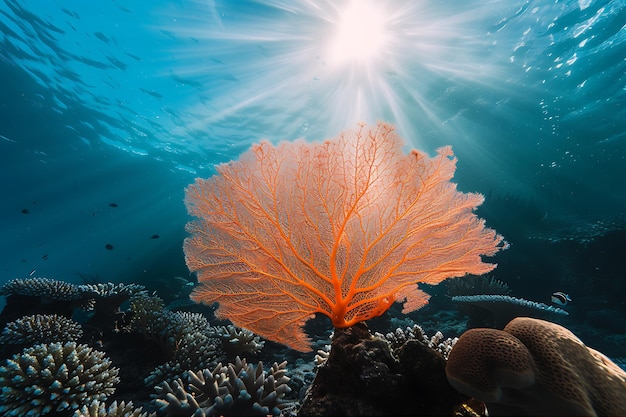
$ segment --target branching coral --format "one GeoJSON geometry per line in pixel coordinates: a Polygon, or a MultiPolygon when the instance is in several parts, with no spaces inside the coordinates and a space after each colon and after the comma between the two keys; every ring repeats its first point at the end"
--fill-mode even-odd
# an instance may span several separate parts
{"type": "Polygon", "coordinates": [[[86,284],[81,285],[80,287],[82,291],[88,293],[101,297],[128,296],[144,291],[145,291],[145,287],[141,285],[137,284],[114,283],[108,282],[109,283],[86,284]]]}
{"type": "Polygon", "coordinates": [[[57,342],[74,341],[78,340],[82,335],[82,329],[79,323],[63,316],[55,315],[42,315],[38,314],[23,317],[7,324],[0,336],[0,343],[31,345],[31,344],[57,342]]]}
{"type": "Polygon", "coordinates": [[[68,301],[81,299],[83,296],[81,286],[65,282],[47,278],[27,278],[25,279],[14,279],[5,283],[0,291],[0,295],[9,295],[14,294],[28,296],[35,296],[42,297],[54,300],[68,301]]]}
{"type": "Polygon", "coordinates": [[[108,408],[105,403],[99,400],[93,400],[90,405],[85,405],[74,413],[73,417],[155,417],[156,413],[143,412],[143,407],[134,408],[132,401],[127,403],[123,401],[118,404],[115,400],[108,408]]]}
{"type": "Polygon", "coordinates": [[[86,345],[78,345],[74,342],[41,344],[23,350],[22,354],[16,354],[0,368],[0,414],[31,417],[43,415],[50,412],[76,409],[96,399],[103,400],[115,391],[115,385],[120,381],[117,377],[119,370],[111,366],[110,360],[106,358],[102,352],[95,351],[86,345]]]}
{"type": "Polygon", "coordinates": [[[487,310],[493,314],[495,327],[501,328],[512,319],[519,316],[543,317],[549,315],[555,315],[568,316],[568,312],[560,308],[524,299],[513,297],[507,295],[491,294],[479,295],[457,296],[452,297],[452,301],[459,303],[476,307],[487,310]]]}
{"type": "Polygon", "coordinates": [[[245,352],[259,353],[264,346],[265,342],[261,340],[259,336],[248,330],[239,328],[233,325],[229,325],[227,326],[217,326],[212,328],[210,333],[212,337],[216,337],[222,341],[222,346],[228,358],[233,358],[245,352]]]}
{"type": "Polygon", "coordinates": [[[279,364],[275,363],[268,371],[264,371],[262,361],[254,366],[237,357],[234,364],[230,363],[226,366],[219,364],[211,371],[207,369],[197,372],[189,371],[186,375],[188,382],[188,391],[185,384],[180,378],[170,383],[164,382],[156,387],[158,397],[155,402],[159,408],[159,412],[167,417],[190,416],[256,416],[279,415],[284,408],[289,404],[282,399],[291,390],[287,384],[289,379],[286,375],[286,362],[279,364]]]}

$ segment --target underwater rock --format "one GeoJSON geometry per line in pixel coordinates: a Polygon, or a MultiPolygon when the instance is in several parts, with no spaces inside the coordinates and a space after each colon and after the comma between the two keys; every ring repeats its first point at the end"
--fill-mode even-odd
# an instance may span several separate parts
{"type": "Polygon", "coordinates": [[[310,417],[336,415],[388,416],[443,415],[453,415],[455,411],[467,398],[453,389],[447,381],[445,374],[445,361],[442,355],[418,340],[408,340],[399,348],[392,350],[388,341],[380,337],[373,336],[363,322],[348,328],[335,330],[329,357],[319,369],[314,381],[308,390],[302,405],[298,413],[298,417],[310,417]]]}

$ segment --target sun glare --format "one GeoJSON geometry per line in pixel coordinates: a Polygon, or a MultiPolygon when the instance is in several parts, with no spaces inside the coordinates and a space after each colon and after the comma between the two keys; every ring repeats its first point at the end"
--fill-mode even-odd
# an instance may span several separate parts
{"type": "MultiPolygon", "coordinates": [[[[325,137],[359,122],[376,123],[379,119],[394,123],[403,135],[416,137],[420,132],[440,138],[440,133],[456,137],[461,134],[456,127],[465,109],[440,111],[442,88],[454,94],[462,86],[477,83],[489,84],[496,72],[484,58],[491,38],[475,28],[485,27],[481,20],[493,21],[494,3],[475,0],[464,2],[428,2],[409,0],[304,0],[296,2],[281,0],[250,0],[254,8],[228,7],[228,1],[210,12],[211,23],[191,14],[186,24],[179,20],[171,27],[158,27],[182,38],[191,39],[187,51],[176,51],[179,65],[174,72],[179,76],[198,74],[204,89],[200,90],[201,99],[196,106],[185,109],[188,114],[206,114],[185,129],[202,130],[210,125],[214,135],[235,130],[244,138],[260,135],[271,138],[300,137],[325,137]],[[188,52],[191,66],[183,65],[188,52]],[[204,60],[204,65],[198,66],[198,53],[204,60]]],[[[502,8],[507,7],[508,2],[500,2],[502,8]]]]}
{"type": "Polygon", "coordinates": [[[353,1],[344,10],[340,11],[340,19],[337,23],[336,33],[331,42],[329,56],[330,62],[337,64],[354,63],[367,64],[376,57],[384,46],[385,40],[384,12],[370,3],[353,1]]]}

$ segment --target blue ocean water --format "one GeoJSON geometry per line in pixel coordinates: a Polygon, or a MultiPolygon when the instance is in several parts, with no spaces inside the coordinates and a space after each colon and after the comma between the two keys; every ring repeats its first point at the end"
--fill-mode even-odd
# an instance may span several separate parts
{"type": "Polygon", "coordinates": [[[188,216],[183,203],[184,189],[195,178],[213,175],[215,165],[235,159],[257,140],[322,140],[363,122],[387,121],[395,124],[408,145],[432,153],[440,146],[451,144],[459,161],[455,179],[461,190],[484,193],[487,198],[480,215],[511,242],[511,249],[497,257],[500,266],[494,274],[521,295],[546,303],[554,290],[568,291],[574,300],[592,297],[593,308],[626,317],[624,259],[626,215],[626,0],[594,0],[385,1],[387,42],[377,60],[367,64],[334,62],[325,47],[345,1],[110,1],[106,2],[1,0],[0,7],[0,196],[0,282],[33,275],[78,282],[89,279],[140,283],[154,289],[174,276],[188,277],[182,247],[188,216]]]}

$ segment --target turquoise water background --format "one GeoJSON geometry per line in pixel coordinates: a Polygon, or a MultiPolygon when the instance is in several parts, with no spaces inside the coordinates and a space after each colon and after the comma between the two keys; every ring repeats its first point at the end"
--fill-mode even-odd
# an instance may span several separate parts
{"type": "MultiPolygon", "coordinates": [[[[94,278],[106,281],[140,282],[150,287],[176,276],[187,276],[182,247],[188,217],[183,203],[184,189],[196,177],[214,175],[214,165],[235,159],[254,142],[266,138],[274,142],[304,137],[311,141],[332,137],[359,122],[393,122],[408,145],[432,153],[440,146],[451,144],[459,160],[456,180],[461,190],[486,194],[483,216],[513,243],[508,252],[520,255],[538,241],[554,241],[624,230],[626,155],[626,1],[493,0],[489,1],[382,1],[390,16],[386,27],[391,40],[379,61],[365,70],[333,68],[323,50],[343,2],[233,1],[0,1],[0,282],[32,275],[71,281],[94,278]]],[[[601,279],[623,281],[626,277],[610,275],[601,279]]],[[[564,288],[548,287],[545,293],[564,288]]]]}

